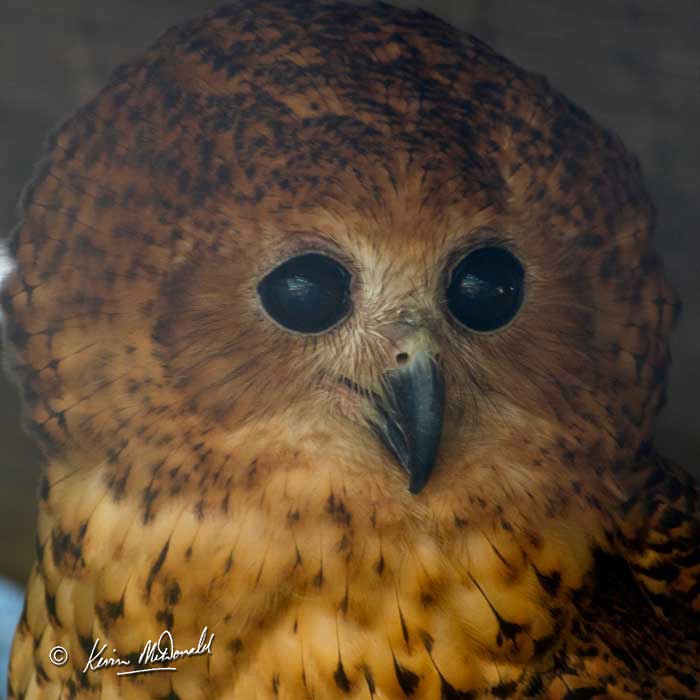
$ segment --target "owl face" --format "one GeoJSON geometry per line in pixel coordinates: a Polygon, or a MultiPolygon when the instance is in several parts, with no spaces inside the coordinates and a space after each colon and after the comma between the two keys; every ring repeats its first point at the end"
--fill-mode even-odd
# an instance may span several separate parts
{"type": "MultiPolygon", "coordinates": [[[[503,248],[487,247],[468,253],[451,272],[444,300],[431,304],[429,299],[420,304],[408,300],[393,310],[397,321],[385,323],[383,336],[390,346],[382,348],[391,358],[383,387],[376,391],[360,385],[342,374],[337,380],[362,396],[374,399],[378,432],[411,476],[411,490],[420,490],[432,466],[441,433],[444,408],[444,387],[440,365],[440,354],[431,329],[438,325],[432,315],[433,307],[441,305],[466,328],[484,332],[501,328],[515,316],[521,304],[523,292],[523,269],[515,257],[503,248]],[[429,311],[421,314],[421,306],[429,311]]],[[[287,329],[308,333],[328,331],[346,317],[352,309],[350,297],[350,274],[337,260],[317,253],[306,253],[286,261],[263,279],[258,289],[263,306],[270,316],[287,329]]],[[[375,332],[381,334],[382,325],[375,332]]]]}
{"type": "Polygon", "coordinates": [[[290,455],[314,447],[325,471],[348,469],[392,498],[432,498],[431,494],[501,489],[533,479],[571,484],[594,478],[630,458],[650,439],[652,421],[664,394],[668,334],[676,306],[651,245],[652,213],[636,162],[618,140],[546,83],[436,19],[379,5],[359,14],[350,6],[314,7],[270,2],[256,16],[256,43],[245,40],[251,10],[226,8],[167,34],[140,60],[119,70],[107,89],[59,130],[27,199],[12,251],[19,264],[3,296],[9,332],[34,427],[50,452],[90,454],[95,463],[117,464],[115,482],[126,488],[142,462],[171,465],[176,474],[238,448],[246,465],[264,458],[271,441],[285,444],[290,455]],[[281,23],[295,33],[297,50],[279,50],[276,39],[281,23]]]}
{"type": "MultiPolygon", "coordinates": [[[[423,270],[417,265],[402,273],[410,278],[398,286],[407,287],[411,279],[430,281],[425,289],[413,284],[393,305],[382,304],[380,313],[365,314],[365,324],[371,325],[368,334],[365,325],[360,325],[350,342],[357,346],[373,335],[380,340],[368,355],[379,358],[377,370],[386,365],[377,387],[365,387],[341,372],[336,378],[339,384],[359,395],[370,408],[368,419],[380,438],[410,475],[409,489],[415,493],[424,486],[432,469],[440,441],[445,404],[445,393],[440,346],[452,335],[437,314],[441,311],[454,326],[466,332],[489,333],[504,329],[517,315],[524,299],[524,269],[517,257],[504,246],[487,245],[466,252],[450,269],[442,271],[423,270]],[[438,298],[431,298],[433,290],[438,290],[438,298]]],[[[352,274],[338,259],[319,252],[304,252],[283,262],[262,279],[257,290],[263,308],[269,317],[285,330],[305,335],[330,332],[353,313],[352,274]]],[[[355,302],[368,304],[360,281],[355,287],[355,302]]],[[[344,362],[348,370],[353,369],[346,358],[344,362]]],[[[383,294],[379,289],[379,304],[383,294]]]]}
{"type": "MultiPolygon", "coordinates": [[[[382,193],[375,202],[368,201],[354,173],[345,177],[338,191],[315,194],[309,204],[293,212],[265,209],[237,236],[223,236],[210,252],[190,258],[173,277],[156,334],[164,367],[196,412],[235,431],[242,425],[282,421],[295,427],[291,437],[325,442],[331,463],[349,442],[370,476],[391,474],[392,487],[417,494],[434,482],[439,491],[458,481],[471,481],[484,464],[523,473],[523,462],[546,462],[548,454],[568,453],[574,474],[615,459],[619,427],[606,407],[613,396],[603,377],[604,351],[591,343],[601,322],[591,278],[602,256],[573,246],[568,236],[558,236],[550,208],[498,192],[485,202],[470,180],[454,185],[443,174],[457,172],[467,154],[458,148],[432,173],[416,154],[412,163],[404,152],[386,164],[396,188],[378,177],[372,188],[382,193]],[[602,428],[611,441],[589,442],[585,436],[602,428]]],[[[585,228],[570,227],[569,235],[585,236],[585,228]]],[[[636,226],[649,225],[643,217],[634,219],[636,226]]]]}

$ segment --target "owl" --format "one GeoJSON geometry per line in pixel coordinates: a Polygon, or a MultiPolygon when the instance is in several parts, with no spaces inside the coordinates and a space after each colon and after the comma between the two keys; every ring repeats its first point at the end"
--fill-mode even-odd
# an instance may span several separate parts
{"type": "Polygon", "coordinates": [[[654,451],[653,421],[664,400],[671,330],[680,307],[653,247],[654,212],[635,156],[547,82],[425,12],[311,0],[242,0],[170,30],[142,57],[116,70],[106,87],[55,132],[26,194],[4,266],[12,265],[2,292],[9,366],[23,394],[27,424],[42,446],[47,462],[40,481],[36,557],[10,661],[10,699],[216,700],[700,698],[700,525],[698,487],[687,473],[654,451]]]}

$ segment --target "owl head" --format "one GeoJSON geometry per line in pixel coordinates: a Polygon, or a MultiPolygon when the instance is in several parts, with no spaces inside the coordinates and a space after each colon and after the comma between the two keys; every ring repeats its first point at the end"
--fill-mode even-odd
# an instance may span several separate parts
{"type": "Polygon", "coordinates": [[[651,244],[655,217],[636,161],[619,140],[539,77],[519,68],[482,43],[423,12],[409,12],[380,3],[361,9],[342,3],[266,1],[237,3],[168,31],[144,56],[118,69],[99,95],[58,128],[28,190],[10,247],[15,264],[2,294],[12,365],[22,389],[29,421],[50,459],[99,469],[115,498],[143,492],[143,518],[163,499],[226,492],[258,493],[274,480],[295,474],[295,493],[312,492],[331,479],[357,499],[434,515],[439,503],[467,516],[477,507],[495,514],[511,493],[579,494],[607,480],[648,446],[665,390],[669,332],[678,306],[651,244]]]}

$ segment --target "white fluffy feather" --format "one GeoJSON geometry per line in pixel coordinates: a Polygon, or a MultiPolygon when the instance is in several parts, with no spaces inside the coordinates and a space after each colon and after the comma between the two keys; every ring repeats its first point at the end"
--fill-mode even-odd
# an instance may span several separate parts
{"type": "MultiPolygon", "coordinates": [[[[0,241],[0,292],[6,280],[14,270],[15,264],[4,241],[0,241]]],[[[0,309],[0,325],[3,321],[3,315],[0,309]]]]}

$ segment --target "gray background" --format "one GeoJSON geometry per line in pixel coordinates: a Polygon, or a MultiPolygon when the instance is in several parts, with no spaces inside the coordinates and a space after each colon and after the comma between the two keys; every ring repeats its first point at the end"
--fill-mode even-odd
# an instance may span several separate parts
{"type": "MultiPolygon", "coordinates": [[[[421,3],[399,1],[394,4],[427,9],[476,34],[516,62],[549,76],[553,83],[601,121],[622,135],[629,147],[639,155],[659,211],[658,246],[685,303],[685,314],[673,341],[674,363],[669,403],[659,422],[657,442],[663,451],[700,475],[700,421],[696,404],[700,391],[700,277],[698,273],[700,206],[700,0],[588,0],[425,0],[421,3]]],[[[221,3],[201,0],[0,0],[0,233],[6,233],[14,224],[16,199],[40,153],[46,131],[95,93],[115,66],[138,53],[168,26],[221,3]]],[[[33,552],[34,495],[39,463],[39,454],[19,429],[17,400],[12,386],[0,379],[0,573],[24,580],[33,552]]]]}

